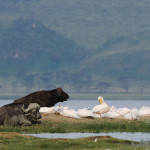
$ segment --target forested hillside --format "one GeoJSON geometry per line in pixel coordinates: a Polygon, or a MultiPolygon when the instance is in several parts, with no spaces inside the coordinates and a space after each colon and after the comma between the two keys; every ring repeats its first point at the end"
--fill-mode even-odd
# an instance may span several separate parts
{"type": "Polygon", "coordinates": [[[0,4],[0,85],[1,93],[8,92],[27,92],[42,89],[50,89],[59,86],[63,87],[72,92],[91,92],[134,93],[149,93],[150,89],[150,62],[149,64],[150,54],[150,1],[143,0],[123,1],[114,0],[102,1],[94,0],[96,1],[86,0],[82,1],[78,0],[74,1],[68,0],[11,0],[1,0],[0,4]]]}

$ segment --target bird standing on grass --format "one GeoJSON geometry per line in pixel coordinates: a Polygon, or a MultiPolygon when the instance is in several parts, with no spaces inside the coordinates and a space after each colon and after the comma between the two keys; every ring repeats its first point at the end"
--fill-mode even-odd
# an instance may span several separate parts
{"type": "Polygon", "coordinates": [[[103,97],[99,96],[98,99],[98,100],[100,104],[95,106],[94,106],[92,111],[94,112],[92,113],[100,114],[100,118],[102,118],[102,114],[107,113],[110,109],[110,108],[104,101],[103,97]]]}

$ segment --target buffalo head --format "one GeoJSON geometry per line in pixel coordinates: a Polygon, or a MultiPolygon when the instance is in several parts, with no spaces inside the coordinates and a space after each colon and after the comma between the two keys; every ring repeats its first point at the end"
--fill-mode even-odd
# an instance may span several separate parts
{"type": "Polygon", "coordinates": [[[54,89],[50,91],[48,91],[50,95],[51,94],[53,98],[57,100],[57,102],[60,102],[67,101],[67,100],[69,97],[70,96],[61,89],[63,88],[56,88],[58,89],[54,89]]]}
{"type": "Polygon", "coordinates": [[[29,104],[28,106],[26,105],[24,105],[23,111],[25,115],[28,119],[29,120],[36,120],[41,118],[41,115],[39,111],[40,107],[39,104],[35,103],[33,103],[29,104]]]}

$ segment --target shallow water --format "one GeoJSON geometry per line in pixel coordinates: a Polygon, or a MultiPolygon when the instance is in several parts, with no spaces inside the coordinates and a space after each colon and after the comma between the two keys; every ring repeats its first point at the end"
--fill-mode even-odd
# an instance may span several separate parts
{"type": "Polygon", "coordinates": [[[140,132],[136,133],[125,132],[119,133],[121,132],[114,132],[112,133],[49,133],[33,134],[26,134],[24,135],[29,135],[42,138],[46,138],[55,139],[59,138],[66,139],[74,139],[86,137],[95,136],[110,136],[114,138],[120,139],[133,141],[140,142],[150,141],[150,133],[144,133],[140,132]]]}
{"type": "MultiPolygon", "coordinates": [[[[130,109],[130,108],[134,108],[134,107],[139,109],[139,108],[143,106],[150,107],[150,100],[105,100],[106,103],[110,106],[115,106],[117,108],[126,107],[130,109]]],[[[76,110],[81,109],[87,107],[91,108],[91,110],[94,106],[99,104],[100,103],[96,100],[69,100],[61,103],[57,103],[56,106],[60,104],[60,105],[70,107],[68,108],[76,110]]],[[[14,101],[12,100],[0,100],[0,106],[2,106],[6,104],[11,103],[14,101]]]]}

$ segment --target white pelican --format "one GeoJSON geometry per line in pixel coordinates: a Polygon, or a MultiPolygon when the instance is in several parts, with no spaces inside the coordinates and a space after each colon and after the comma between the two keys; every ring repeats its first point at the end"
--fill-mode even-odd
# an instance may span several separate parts
{"type": "Polygon", "coordinates": [[[134,112],[130,112],[126,114],[123,116],[123,119],[130,120],[138,120],[139,118],[138,119],[138,114],[134,112]]]}
{"type": "Polygon", "coordinates": [[[99,96],[98,99],[98,100],[100,104],[93,107],[93,111],[92,109],[93,113],[95,113],[100,114],[100,118],[102,118],[101,114],[103,114],[109,111],[110,109],[110,107],[105,103],[104,102],[103,97],[99,96]]]}
{"type": "Polygon", "coordinates": [[[55,107],[54,106],[55,113],[58,114],[64,109],[64,107],[60,105],[59,105],[55,107]]]}
{"type": "Polygon", "coordinates": [[[72,109],[70,109],[67,107],[65,107],[61,112],[60,110],[60,115],[72,118],[76,118],[79,119],[80,118],[77,112],[72,109]]]}
{"type": "Polygon", "coordinates": [[[132,108],[129,113],[136,114],[138,115],[139,114],[139,110],[136,108],[132,108]]]}
{"type": "Polygon", "coordinates": [[[41,113],[55,113],[55,111],[54,107],[41,107],[39,111],[41,113]]]}
{"type": "Polygon", "coordinates": [[[79,109],[77,112],[79,116],[79,117],[84,118],[90,118],[88,117],[94,118],[94,113],[88,108],[82,108],[84,109],[79,109]]]}
{"type": "Polygon", "coordinates": [[[105,115],[104,113],[105,117],[112,119],[120,119],[121,117],[121,115],[117,112],[113,111],[115,112],[108,111],[110,112],[107,112],[105,115]]]}
{"type": "Polygon", "coordinates": [[[148,107],[143,106],[143,107],[140,108],[138,112],[138,115],[141,116],[146,116],[150,115],[150,108],[148,107]]]}
{"type": "Polygon", "coordinates": [[[125,116],[124,115],[129,113],[130,111],[130,109],[129,109],[125,107],[126,108],[121,108],[117,109],[117,111],[121,116],[125,116]]]}
{"type": "Polygon", "coordinates": [[[105,118],[116,119],[120,119],[121,118],[121,114],[117,111],[119,110],[113,106],[112,106],[108,112],[104,114],[102,114],[102,117],[105,118]]]}

